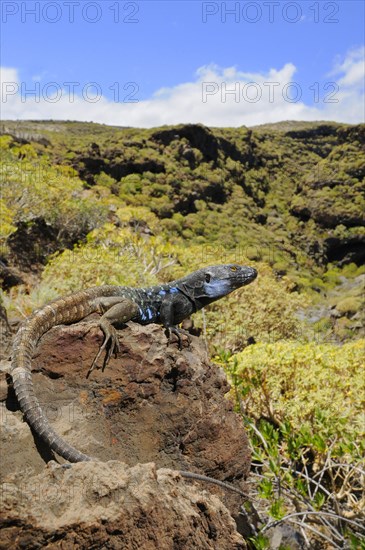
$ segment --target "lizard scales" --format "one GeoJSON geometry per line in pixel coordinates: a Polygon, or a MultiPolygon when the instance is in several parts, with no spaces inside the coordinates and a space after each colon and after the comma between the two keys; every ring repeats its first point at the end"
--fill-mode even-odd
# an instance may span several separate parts
{"type": "MultiPolygon", "coordinates": [[[[250,267],[228,264],[207,267],[170,283],[144,288],[136,288],[107,285],[86,289],[59,299],[34,312],[21,326],[14,340],[11,370],[14,389],[21,409],[27,422],[39,437],[56,453],[71,462],[96,460],[80,452],[61,438],[50,425],[41,408],[34,391],[31,372],[31,363],[33,354],[41,336],[56,325],[76,323],[92,313],[97,312],[102,315],[98,323],[105,336],[104,341],[88,373],[92,371],[103,351],[106,351],[103,368],[105,368],[112,354],[119,350],[118,338],[114,326],[131,320],[140,324],[159,323],[165,327],[169,336],[176,334],[181,345],[180,335],[183,331],[176,326],[191,314],[237,289],[252,282],[257,276],[256,270],[250,267]]],[[[199,477],[199,474],[187,474],[183,477],[199,477]]]]}

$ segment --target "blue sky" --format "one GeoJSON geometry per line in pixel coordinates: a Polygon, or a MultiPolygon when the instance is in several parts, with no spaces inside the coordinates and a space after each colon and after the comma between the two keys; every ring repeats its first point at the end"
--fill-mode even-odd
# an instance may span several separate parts
{"type": "Polygon", "coordinates": [[[364,118],[363,85],[364,3],[356,0],[336,1],[243,1],[239,2],[161,1],[61,1],[3,1],[1,17],[2,37],[1,64],[3,68],[2,103],[2,118],[45,118],[91,120],[113,124],[144,126],[182,122],[200,122],[217,126],[254,124],[284,119],[331,119],[358,123],[364,118]]]}

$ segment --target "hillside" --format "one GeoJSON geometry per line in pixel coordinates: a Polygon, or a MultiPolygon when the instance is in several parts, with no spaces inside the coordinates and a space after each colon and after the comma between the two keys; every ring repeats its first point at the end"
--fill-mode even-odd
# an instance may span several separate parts
{"type": "MultiPolygon", "coordinates": [[[[162,240],[165,247],[162,256],[167,255],[175,265],[189,263],[188,247],[195,246],[193,257],[199,256],[199,265],[226,260],[266,262],[273,270],[274,277],[287,277],[292,289],[310,295],[310,301],[319,304],[319,313],[310,316],[322,325],[339,324],[337,318],[346,317],[336,334],[342,339],[352,335],[359,329],[359,288],[365,253],[364,207],[363,184],[365,172],[365,125],[351,126],[341,124],[287,122],[260,126],[253,129],[210,129],[200,125],[184,125],[148,130],[112,127],[91,123],[67,122],[5,121],[2,125],[3,188],[2,195],[3,219],[1,235],[3,264],[15,272],[5,270],[4,285],[7,290],[20,280],[28,283],[38,279],[52,254],[95,239],[99,241],[107,226],[108,238],[119,240],[121,232],[162,240]],[[330,309],[346,300],[332,316],[330,309]]],[[[118,280],[130,282],[127,274],[119,274],[118,280]]],[[[172,270],[167,268],[159,274],[168,278],[172,270]]],[[[103,258],[104,263],[112,262],[112,258],[103,258]]]]}
{"type": "MultiPolygon", "coordinates": [[[[331,122],[284,122],[248,128],[209,128],[195,124],[143,129],[51,120],[47,121],[4,121],[0,127],[2,165],[0,253],[2,292],[2,356],[7,360],[12,333],[31,310],[60,295],[94,285],[111,284],[143,286],[168,281],[206,265],[233,262],[251,265],[259,271],[257,281],[194,315],[191,331],[204,341],[211,357],[224,368],[232,387],[231,397],[248,433],[253,456],[251,479],[255,504],[263,521],[279,521],[293,512],[303,515],[300,534],[308,526],[309,548],[329,548],[328,539],[338,548],[361,548],[365,538],[361,525],[364,517],[365,497],[362,488],[364,441],[363,414],[365,391],[363,376],[365,248],[365,125],[348,125],[331,122]]],[[[252,548],[268,548],[264,528],[253,537],[252,548]]]]}

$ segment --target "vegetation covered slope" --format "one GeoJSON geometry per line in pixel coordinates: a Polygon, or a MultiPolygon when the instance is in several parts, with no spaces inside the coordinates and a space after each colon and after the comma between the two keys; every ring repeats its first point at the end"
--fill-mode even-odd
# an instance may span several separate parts
{"type": "MultiPolygon", "coordinates": [[[[307,477],[306,487],[297,486],[294,478],[279,480],[298,496],[304,492],[312,507],[334,506],[356,517],[365,505],[357,488],[356,470],[346,471],[350,464],[358,464],[363,451],[359,405],[363,390],[359,358],[363,349],[365,231],[364,227],[365,125],[285,122],[251,128],[207,128],[201,125],[183,125],[145,130],[75,122],[7,121],[1,125],[2,186],[1,201],[1,257],[3,298],[11,320],[28,315],[31,309],[60,294],[96,284],[146,285],[170,279],[206,265],[233,261],[257,266],[260,275],[255,283],[211,307],[208,312],[196,316],[195,323],[231,377],[239,410],[252,428],[252,440],[256,450],[262,445],[260,476],[271,481],[286,469],[307,477]],[[335,386],[322,396],[319,388],[331,368],[335,374],[335,386]],[[309,481],[316,467],[321,472],[322,488],[309,481]],[[329,468],[341,473],[336,482],[328,477],[329,468]],[[334,404],[344,408],[336,415],[328,414],[334,404]],[[335,491],[347,493],[343,500],[332,497],[335,491]],[[306,411],[304,428],[301,422],[301,411],[306,411]],[[283,383],[290,375],[293,386],[283,383]],[[313,375],[306,380],[305,371],[309,369],[313,375]],[[336,399],[327,398],[336,389],[336,399]],[[336,370],[338,360],[344,365],[336,370]]],[[[271,514],[278,518],[288,504],[275,494],[275,486],[264,485],[261,492],[272,500],[271,514]]],[[[336,536],[346,538],[342,527],[336,536]]]]}
{"type": "MultiPolygon", "coordinates": [[[[3,262],[29,272],[40,273],[52,253],[72,249],[73,245],[98,240],[109,222],[108,238],[118,240],[123,233],[127,241],[143,234],[143,239],[165,242],[162,256],[170,255],[182,265],[181,254],[186,255],[188,269],[192,263],[186,251],[190,246],[199,247],[199,265],[224,260],[229,257],[238,261],[262,261],[272,267],[274,275],[287,278],[292,284],[291,289],[312,294],[312,301],[318,302],[318,295],[331,294],[327,307],[312,315],[322,328],[334,325],[340,338],[346,338],[359,329],[360,303],[357,278],[361,273],[365,247],[363,180],[365,173],[365,125],[349,126],[332,123],[284,123],[248,128],[210,129],[200,125],[185,125],[147,130],[113,127],[89,123],[50,122],[5,122],[2,126],[2,146],[3,174],[1,239],[3,262]],[[336,305],[345,299],[345,304],[332,315],[336,305]],[[349,277],[356,283],[346,284],[349,277]]],[[[134,279],[119,270],[119,279],[130,282],[134,279]]],[[[160,276],[170,276],[168,268],[160,276]]],[[[122,250],[119,241],[113,249],[122,250]]],[[[147,280],[152,270],[146,269],[147,280]]],[[[64,281],[61,271],[54,269],[64,281]]]]}

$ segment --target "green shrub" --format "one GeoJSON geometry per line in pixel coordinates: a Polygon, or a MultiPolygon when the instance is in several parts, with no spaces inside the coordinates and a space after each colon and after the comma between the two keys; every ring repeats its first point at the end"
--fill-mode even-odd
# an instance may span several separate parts
{"type": "Polygon", "coordinates": [[[361,310],[362,302],[363,301],[359,298],[353,297],[348,297],[338,302],[336,306],[337,311],[342,315],[351,315],[361,310]]]}
{"type": "Polygon", "coordinates": [[[317,536],[333,543],[335,547],[359,549],[365,545],[364,520],[365,513],[364,466],[365,443],[364,430],[365,385],[363,367],[365,339],[339,346],[333,345],[302,344],[287,341],[253,345],[233,356],[222,353],[218,361],[224,366],[232,384],[231,394],[247,428],[252,450],[252,472],[251,483],[256,488],[261,514],[267,517],[266,523],[251,540],[254,548],[268,548],[265,532],[282,521],[297,520],[310,539],[314,527],[317,536]]]}
{"type": "Polygon", "coordinates": [[[266,418],[278,426],[288,421],[294,431],[304,431],[309,434],[307,444],[319,455],[331,444],[333,455],[342,455],[347,444],[354,442],[365,449],[364,428],[365,385],[363,365],[365,340],[359,340],[339,346],[332,344],[299,343],[292,341],[281,341],[271,344],[262,343],[249,346],[241,352],[231,357],[227,365],[228,373],[234,377],[234,387],[242,397],[244,405],[243,410],[244,414],[257,421],[261,418],[266,418]],[[319,448],[315,442],[319,436],[323,442],[319,448]]]}
{"type": "Polygon", "coordinates": [[[112,224],[105,224],[104,226],[89,233],[86,244],[77,246],[72,250],[67,250],[52,257],[44,271],[41,284],[56,289],[59,294],[69,292],[96,285],[110,284],[132,286],[146,286],[158,283],[157,275],[160,271],[175,262],[172,246],[159,237],[152,237],[147,241],[139,234],[128,228],[122,228],[117,231],[112,224]]]}
{"type": "Polygon", "coordinates": [[[102,171],[100,174],[97,174],[94,179],[96,184],[109,189],[114,185],[116,184],[116,180],[107,174],[102,171]]]}
{"type": "MultiPolygon", "coordinates": [[[[8,151],[9,156],[3,171],[3,178],[1,189],[5,219],[14,225],[18,222],[30,222],[36,218],[42,218],[48,223],[59,230],[60,243],[64,234],[75,238],[83,236],[94,227],[104,222],[106,218],[106,208],[94,198],[85,196],[83,190],[83,184],[71,167],[51,164],[45,156],[37,157],[33,149],[25,145],[20,147],[14,147],[8,151]]],[[[10,228],[5,227],[5,234],[10,228]]]]}

